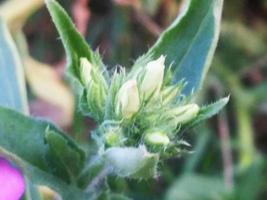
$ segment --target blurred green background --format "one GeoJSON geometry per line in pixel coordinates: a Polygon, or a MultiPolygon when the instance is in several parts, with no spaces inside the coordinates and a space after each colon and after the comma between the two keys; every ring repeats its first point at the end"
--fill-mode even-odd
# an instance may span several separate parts
{"type": "MultiPolygon", "coordinates": [[[[172,159],[160,164],[161,175],[155,180],[143,181],[126,180],[118,178],[112,178],[108,180],[114,191],[126,194],[134,199],[141,200],[153,199],[186,200],[209,200],[230,199],[251,200],[256,199],[263,200],[267,199],[267,72],[267,0],[225,0],[220,39],[212,66],[198,101],[199,103],[212,102],[221,97],[230,95],[230,102],[220,114],[204,124],[184,135],[184,139],[191,144],[192,153],[181,158],[172,159]]],[[[25,5],[21,7],[16,6],[16,0],[2,0],[0,6],[0,14],[6,18],[23,58],[28,86],[30,93],[29,97],[31,114],[35,116],[43,116],[51,119],[63,128],[72,132],[77,139],[89,138],[90,130],[95,126],[91,119],[84,119],[75,108],[75,101],[64,75],[65,60],[63,48],[47,11],[40,0],[25,0],[25,5]]],[[[78,28],[93,48],[100,51],[109,70],[117,64],[128,67],[152,45],[163,30],[178,16],[183,0],[61,0],[60,2],[72,16],[78,28]]]]}

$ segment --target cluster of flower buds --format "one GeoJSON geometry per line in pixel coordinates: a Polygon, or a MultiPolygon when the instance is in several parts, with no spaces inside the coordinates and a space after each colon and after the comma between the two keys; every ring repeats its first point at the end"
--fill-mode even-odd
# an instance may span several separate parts
{"type": "Polygon", "coordinates": [[[126,76],[124,72],[120,76],[114,75],[112,81],[105,80],[101,73],[85,58],[80,58],[81,65],[80,76],[82,84],[85,86],[87,94],[87,103],[94,117],[100,115],[94,112],[100,113],[101,117],[98,117],[97,120],[102,119],[101,123],[108,123],[104,113],[113,113],[107,120],[112,122],[116,121],[118,125],[114,128],[113,126],[106,128],[103,133],[97,135],[102,135],[107,146],[136,146],[144,144],[149,148],[158,149],[167,149],[170,144],[174,143],[174,136],[178,132],[178,128],[196,118],[200,109],[197,104],[184,102],[179,100],[179,96],[184,86],[183,82],[176,84],[165,84],[165,56],[160,56],[158,59],[148,62],[145,66],[141,67],[134,76],[126,76]],[[111,107],[106,105],[113,105],[111,107]]]}
{"type": "Polygon", "coordinates": [[[84,88],[86,106],[90,114],[99,124],[98,128],[93,132],[93,137],[98,145],[102,156],[109,166],[112,166],[115,173],[120,176],[125,176],[135,178],[140,178],[156,176],[157,172],[157,165],[160,157],[177,156],[181,151],[182,144],[177,136],[182,126],[189,124],[197,117],[200,110],[199,106],[182,97],[182,91],[185,85],[184,80],[174,85],[171,82],[172,77],[168,77],[170,70],[165,68],[165,56],[161,56],[157,59],[146,63],[145,66],[139,66],[127,75],[124,69],[116,70],[111,78],[104,76],[99,67],[92,64],[85,58],[80,58],[80,81],[84,88]]]}
{"type": "Polygon", "coordinates": [[[139,72],[136,79],[131,79],[125,82],[121,87],[118,93],[117,100],[117,114],[121,113],[123,118],[130,118],[139,111],[142,102],[143,102],[154,97],[154,98],[158,96],[160,92],[163,83],[164,77],[164,73],[165,65],[164,67],[165,58],[166,57],[162,56],[156,60],[150,62],[146,65],[144,69],[139,72]]]}

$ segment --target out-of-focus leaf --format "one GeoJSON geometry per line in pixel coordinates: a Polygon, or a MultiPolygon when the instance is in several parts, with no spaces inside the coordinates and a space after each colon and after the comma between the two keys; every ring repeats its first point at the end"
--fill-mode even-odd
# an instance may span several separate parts
{"type": "Polygon", "coordinates": [[[28,83],[29,81],[29,85],[35,95],[41,99],[49,103],[54,106],[58,107],[62,111],[62,115],[60,115],[60,121],[58,121],[58,124],[64,127],[70,125],[72,121],[74,110],[74,97],[69,88],[67,88],[63,81],[59,77],[57,73],[49,66],[45,64],[39,62],[29,57],[24,59],[25,70],[28,83]]]}
{"type": "Polygon", "coordinates": [[[261,188],[261,186],[265,179],[263,173],[263,158],[258,155],[257,155],[254,160],[253,164],[248,168],[247,169],[242,171],[237,178],[238,184],[236,185],[235,194],[235,199],[250,200],[256,200],[261,188]]]}
{"type": "MultiPolygon", "coordinates": [[[[0,153],[8,158],[15,158],[15,161],[24,169],[24,173],[31,182],[36,185],[46,185],[52,188],[64,198],[62,199],[88,199],[88,195],[81,192],[74,184],[70,185],[58,176],[52,175],[54,168],[51,164],[47,162],[47,157],[50,146],[45,143],[45,135],[47,128],[60,136],[66,140],[68,145],[74,150],[79,148],[71,139],[59,130],[52,124],[47,122],[26,117],[15,111],[5,108],[0,107],[0,153]]],[[[76,151],[79,155],[82,150],[76,151]]]]}
{"type": "Polygon", "coordinates": [[[171,187],[167,192],[165,200],[226,200],[229,195],[229,194],[226,189],[222,180],[217,178],[206,177],[198,175],[194,175],[192,174],[190,175],[186,175],[178,179],[171,187]]]}
{"type": "Polygon", "coordinates": [[[234,22],[224,22],[222,25],[219,47],[217,51],[215,59],[213,64],[215,71],[218,68],[227,69],[235,72],[236,73],[230,72],[234,75],[238,75],[240,73],[241,76],[245,72],[250,70],[249,68],[253,67],[255,62],[259,60],[266,55],[267,47],[266,43],[260,31],[256,30],[258,29],[253,30],[246,26],[238,22],[234,22]]]}
{"type": "Polygon", "coordinates": [[[0,18],[0,105],[6,107],[14,109],[23,113],[28,113],[28,107],[27,103],[24,76],[22,65],[16,48],[14,43],[8,30],[4,22],[0,18]]]}
{"type": "Polygon", "coordinates": [[[40,196],[39,192],[36,186],[33,184],[31,182],[26,176],[25,178],[27,187],[25,193],[24,192],[24,196],[23,200],[42,200],[40,196]]]}
{"type": "Polygon", "coordinates": [[[154,1],[148,0],[143,0],[142,2],[141,0],[142,7],[148,14],[154,16],[157,11],[160,5],[161,1],[159,0],[152,0],[154,1]]]}
{"type": "Polygon", "coordinates": [[[123,195],[119,194],[110,194],[110,200],[131,200],[131,199],[123,195]]]}
{"type": "Polygon", "coordinates": [[[187,82],[184,93],[189,94],[193,91],[197,91],[201,86],[209,67],[217,44],[219,33],[223,0],[186,0],[182,12],[168,29],[163,33],[155,44],[146,54],[136,61],[135,66],[138,68],[144,66],[150,59],[156,59],[161,55],[166,55],[166,62],[167,66],[173,63],[174,74],[175,72],[174,83],[185,79],[187,82]]]}
{"type": "Polygon", "coordinates": [[[267,94],[266,96],[267,86],[267,82],[264,82],[252,89],[248,90],[248,93],[253,96],[253,101],[254,99],[253,103],[256,104],[264,102],[267,100],[267,94]]]}
{"type": "Polygon", "coordinates": [[[0,5],[0,15],[7,23],[10,29],[15,32],[23,26],[26,20],[33,12],[39,8],[44,4],[44,0],[22,0],[24,1],[18,0],[10,0],[6,1],[0,5]]]}
{"type": "Polygon", "coordinates": [[[201,160],[205,155],[205,153],[208,147],[208,143],[211,137],[211,133],[209,133],[209,130],[205,129],[206,128],[202,126],[201,129],[201,136],[200,133],[197,137],[196,145],[194,147],[194,153],[190,155],[186,158],[186,162],[185,162],[183,170],[184,170],[184,173],[191,173],[196,170],[197,165],[199,164],[201,160]]]}

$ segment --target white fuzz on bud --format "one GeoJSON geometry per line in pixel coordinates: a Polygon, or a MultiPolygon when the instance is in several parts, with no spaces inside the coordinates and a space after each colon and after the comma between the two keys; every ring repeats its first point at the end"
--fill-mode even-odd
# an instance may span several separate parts
{"type": "Polygon", "coordinates": [[[117,98],[116,113],[118,114],[122,114],[123,118],[131,118],[133,114],[135,114],[139,109],[140,105],[140,101],[138,89],[136,80],[129,80],[123,84],[119,90],[117,98]]]}
{"type": "Polygon", "coordinates": [[[145,137],[145,142],[150,145],[161,146],[166,146],[168,145],[170,141],[168,136],[165,133],[161,132],[154,132],[150,133],[147,133],[145,137]]]}
{"type": "Polygon", "coordinates": [[[175,117],[175,121],[178,123],[176,124],[182,124],[186,123],[190,121],[196,117],[200,109],[198,105],[196,104],[189,104],[187,105],[178,107],[173,110],[172,111],[172,115],[173,113],[175,117]]]}
{"type": "Polygon", "coordinates": [[[160,56],[158,59],[150,62],[146,65],[144,72],[145,73],[141,83],[140,88],[142,95],[146,98],[150,97],[153,93],[157,94],[161,88],[162,84],[163,84],[164,74],[165,64],[164,66],[165,58],[164,56],[160,56]]]}
{"type": "Polygon", "coordinates": [[[92,74],[91,76],[93,66],[92,65],[87,58],[83,57],[84,58],[80,58],[80,74],[81,80],[84,85],[84,86],[88,86],[90,82],[92,79],[92,74]]]}

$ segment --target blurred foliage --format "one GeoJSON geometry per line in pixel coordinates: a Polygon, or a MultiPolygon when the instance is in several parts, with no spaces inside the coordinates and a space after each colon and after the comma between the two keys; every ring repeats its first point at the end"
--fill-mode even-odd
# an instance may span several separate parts
{"type": "MultiPolygon", "coordinates": [[[[194,200],[219,199],[250,200],[254,199],[263,200],[267,198],[267,167],[266,163],[267,141],[267,50],[267,0],[236,0],[225,2],[221,36],[211,71],[199,98],[200,102],[211,102],[221,96],[230,94],[231,100],[226,111],[206,124],[194,131],[187,139],[194,145],[193,153],[185,159],[173,159],[161,165],[162,173],[157,180],[150,180],[143,182],[118,178],[108,178],[113,190],[119,193],[125,193],[133,199],[151,199],[155,200],[164,199],[194,200]]],[[[104,60],[110,67],[119,62],[122,66],[129,66],[133,63],[133,59],[145,52],[157,38],[159,34],[175,17],[181,6],[181,0],[91,0],[86,4],[90,14],[86,35],[87,41],[95,48],[99,48],[104,60]]],[[[56,32],[45,9],[41,8],[30,17],[23,29],[26,37],[30,55],[39,60],[54,66],[53,70],[58,73],[60,77],[62,71],[63,48],[56,38],[56,32]]],[[[84,121],[79,112],[75,113],[73,129],[81,133],[87,133],[94,124],[90,121],[84,121]]],[[[66,9],[71,12],[73,4],[79,1],[61,0],[66,9]]],[[[81,134],[76,136],[82,140],[81,134]]]]}

